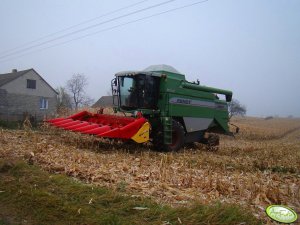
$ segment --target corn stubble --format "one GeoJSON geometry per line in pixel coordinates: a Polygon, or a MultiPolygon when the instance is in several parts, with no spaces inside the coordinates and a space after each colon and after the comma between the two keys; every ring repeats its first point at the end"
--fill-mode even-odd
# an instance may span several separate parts
{"type": "MultiPolygon", "coordinates": [[[[43,168],[54,173],[63,173],[89,183],[101,186],[106,186],[124,192],[124,194],[149,196],[160,202],[174,206],[187,205],[194,201],[208,204],[216,201],[239,204],[245,207],[250,207],[255,216],[266,219],[264,211],[269,204],[283,204],[292,207],[299,213],[300,209],[300,120],[294,119],[278,119],[266,120],[254,118],[235,118],[234,122],[241,127],[241,131],[235,138],[222,136],[219,152],[209,152],[200,144],[193,149],[185,149],[179,152],[171,153],[161,153],[150,150],[150,145],[139,145],[96,138],[91,136],[57,130],[46,125],[39,131],[33,131],[29,129],[21,131],[0,130],[0,158],[9,155],[13,157],[23,157],[30,163],[38,164],[43,168]]],[[[265,220],[266,223],[272,224],[271,220],[265,220]]]]}

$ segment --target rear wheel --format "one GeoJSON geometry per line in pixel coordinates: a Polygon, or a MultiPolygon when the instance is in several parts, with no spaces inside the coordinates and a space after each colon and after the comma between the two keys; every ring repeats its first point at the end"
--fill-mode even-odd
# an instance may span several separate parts
{"type": "Polygon", "coordinates": [[[162,131],[157,132],[153,140],[153,144],[155,148],[155,149],[165,151],[169,151],[167,152],[174,151],[178,151],[184,144],[185,134],[184,129],[181,123],[175,120],[173,120],[172,123],[172,143],[170,144],[164,144],[163,141],[163,135],[162,131]]]}
{"type": "Polygon", "coordinates": [[[208,151],[217,151],[219,149],[219,145],[220,139],[218,135],[214,134],[209,134],[207,140],[206,147],[208,151]]]}

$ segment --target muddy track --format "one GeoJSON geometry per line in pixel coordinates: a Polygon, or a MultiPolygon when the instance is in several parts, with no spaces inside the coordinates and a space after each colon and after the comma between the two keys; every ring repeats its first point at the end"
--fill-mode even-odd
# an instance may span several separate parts
{"type": "Polygon", "coordinates": [[[284,138],[297,131],[300,130],[300,126],[295,128],[294,128],[290,130],[289,130],[278,137],[280,139],[284,138]]]}
{"type": "Polygon", "coordinates": [[[298,127],[296,127],[289,130],[279,135],[270,136],[266,137],[262,137],[261,139],[258,137],[238,137],[237,135],[237,140],[255,141],[263,141],[261,142],[270,141],[281,139],[283,139],[287,137],[291,134],[299,130],[300,130],[300,126],[298,127]]]}

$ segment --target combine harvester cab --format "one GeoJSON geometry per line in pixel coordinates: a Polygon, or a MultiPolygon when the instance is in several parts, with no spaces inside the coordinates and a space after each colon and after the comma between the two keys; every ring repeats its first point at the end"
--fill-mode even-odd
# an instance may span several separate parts
{"type": "Polygon", "coordinates": [[[65,130],[69,130],[75,132],[79,132],[84,134],[88,134],[108,138],[131,139],[138,143],[142,143],[149,140],[149,133],[150,125],[144,117],[140,116],[136,118],[111,115],[101,114],[95,114],[85,111],[83,111],[66,118],[58,118],[47,121],[52,125],[65,130]]]}
{"type": "Polygon", "coordinates": [[[78,113],[67,118],[59,118],[47,121],[51,124],[62,129],[108,138],[131,139],[138,143],[151,141],[156,150],[171,151],[177,151],[186,144],[197,142],[203,143],[209,146],[215,146],[219,144],[219,137],[215,134],[231,134],[228,124],[229,120],[228,109],[228,103],[232,98],[232,92],[227,90],[219,89],[200,85],[200,82],[189,82],[185,79],[185,75],[180,73],[171,66],[163,65],[151,66],[142,71],[127,71],[117,73],[111,83],[114,108],[114,112],[122,112],[133,115],[128,117],[102,114],[93,114],[86,111],[78,113]]]}

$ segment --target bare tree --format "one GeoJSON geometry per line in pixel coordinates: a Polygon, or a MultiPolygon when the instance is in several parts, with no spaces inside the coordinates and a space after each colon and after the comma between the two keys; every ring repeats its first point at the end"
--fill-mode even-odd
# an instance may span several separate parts
{"type": "Polygon", "coordinates": [[[85,89],[88,84],[87,78],[85,75],[81,74],[77,73],[79,74],[74,74],[71,79],[67,81],[66,89],[69,91],[72,97],[72,102],[76,110],[81,106],[86,106],[90,105],[93,101],[91,98],[86,95],[85,90],[85,89]]]}
{"type": "Polygon", "coordinates": [[[235,116],[239,115],[242,116],[246,115],[246,106],[242,105],[238,100],[234,99],[229,103],[229,117],[232,118],[230,117],[235,116]]]}
{"type": "Polygon", "coordinates": [[[71,97],[67,92],[65,88],[60,86],[61,87],[56,88],[57,93],[58,93],[56,101],[56,105],[57,109],[58,112],[65,109],[71,109],[72,107],[72,101],[71,97]]]}

